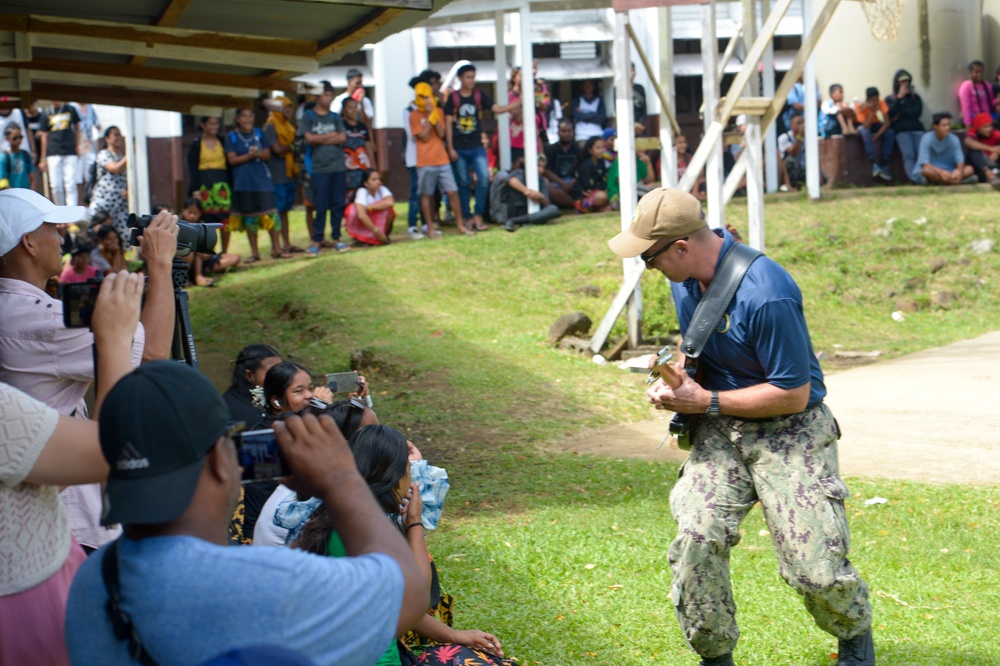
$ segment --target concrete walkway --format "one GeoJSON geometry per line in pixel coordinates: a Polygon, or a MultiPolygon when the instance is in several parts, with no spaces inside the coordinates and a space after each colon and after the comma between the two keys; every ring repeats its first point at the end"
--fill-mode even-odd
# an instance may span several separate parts
{"type": "MultiPolygon", "coordinates": [[[[1000,331],[970,340],[828,375],[826,379],[828,391],[827,402],[841,425],[840,457],[841,473],[846,476],[867,476],[944,483],[1000,484],[1000,331]]],[[[560,449],[611,456],[680,461],[687,455],[668,444],[656,449],[667,430],[668,419],[666,415],[657,419],[590,432],[559,444],[560,449]]]]}

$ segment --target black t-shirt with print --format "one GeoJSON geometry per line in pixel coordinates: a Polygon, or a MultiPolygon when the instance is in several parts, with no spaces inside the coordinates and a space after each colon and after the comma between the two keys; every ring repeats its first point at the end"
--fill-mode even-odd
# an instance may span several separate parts
{"type": "Polygon", "coordinates": [[[68,155],[77,155],[77,144],[75,130],[80,118],[75,108],[68,104],[64,104],[60,109],[41,113],[40,130],[48,133],[46,154],[51,156],[68,155]]]}
{"type": "Polygon", "coordinates": [[[457,94],[458,100],[458,106],[457,111],[454,103],[456,94],[449,95],[444,106],[444,113],[455,118],[453,128],[453,147],[457,150],[471,149],[482,146],[480,116],[483,110],[490,110],[493,106],[494,102],[488,93],[480,91],[479,96],[482,104],[477,108],[475,91],[472,95],[464,96],[460,90],[457,94]]]}

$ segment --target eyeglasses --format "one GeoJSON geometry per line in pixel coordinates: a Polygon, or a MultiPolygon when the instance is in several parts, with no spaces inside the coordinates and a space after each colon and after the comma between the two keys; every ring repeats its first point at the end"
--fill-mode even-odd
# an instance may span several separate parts
{"type": "Polygon", "coordinates": [[[686,241],[690,238],[686,235],[685,237],[674,239],[648,257],[643,254],[640,255],[640,259],[642,259],[647,269],[653,269],[652,263],[658,256],[665,252],[675,243],[682,240],[686,241]]]}

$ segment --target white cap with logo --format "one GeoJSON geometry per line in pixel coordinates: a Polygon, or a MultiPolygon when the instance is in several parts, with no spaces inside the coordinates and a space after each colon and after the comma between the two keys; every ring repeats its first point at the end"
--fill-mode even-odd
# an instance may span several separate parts
{"type": "Polygon", "coordinates": [[[6,255],[20,243],[23,236],[36,230],[44,223],[65,224],[77,223],[85,218],[86,208],[82,206],[58,206],[45,197],[32,190],[19,188],[0,191],[0,256],[6,255]]]}

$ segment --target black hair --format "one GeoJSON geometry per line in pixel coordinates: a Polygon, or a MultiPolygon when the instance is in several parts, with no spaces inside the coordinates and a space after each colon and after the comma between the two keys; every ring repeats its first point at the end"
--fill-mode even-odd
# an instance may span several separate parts
{"type": "Polygon", "coordinates": [[[368,485],[376,500],[384,512],[392,516],[398,515],[399,509],[395,491],[409,467],[409,454],[405,436],[396,429],[383,425],[373,425],[362,428],[352,435],[348,442],[359,472],[368,485]]]}
{"type": "Polygon", "coordinates": [[[362,188],[368,180],[371,174],[378,173],[376,169],[364,169],[362,172],[362,178],[361,182],[362,188]]]}
{"type": "Polygon", "coordinates": [[[953,117],[950,112],[944,111],[946,112],[942,112],[934,114],[932,118],[932,124],[936,126],[943,120],[947,119],[951,120],[953,117]]]}
{"type": "Polygon", "coordinates": [[[1000,77],[1000,66],[999,64],[995,71],[995,77],[1000,77]]]}
{"type": "Polygon", "coordinates": [[[803,111],[798,110],[794,110],[791,114],[789,120],[799,117],[802,117],[804,120],[804,115],[803,111]]]}
{"type": "Polygon", "coordinates": [[[583,151],[585,155],[589,157],[592,149],[595,143],[599,140],[603,140],[603,138],[600,134],[595,136],[593,136],[586,141],[583,151]]]}
{"type": "Polygon", "coordinates": [[[151,213],[154,215],[156,215],[163,211],[172,212],[169,205],[164,203],[159,203],[152,206],[151,213]]]}
{"type": "MultiPolygon", "coordinates": [[[[11,135],[14,131],[21,131],[21,127],[13,122],[9,122],[4,131],[4,137],[11,135]]],[[[24,132],[22,132],[23,137],[24,132]]]]}
{"type": "Polygon", "coordinates": [[[216,116],[199,116],[199,126],[203,125],[211,119],[218,119],[220,123],[220,129],[223,121],[216,116]]]}
{"type": "Polygon", "coordinates": [[[872,86],[867,88],[866,89],[866,100],[879,95],[879,91],[878,91],[877,87],[872,86]]]}
{"type": "Polygon", "coordinates": [[[287,360],[277,364],[268,370],[263,383],[264,395],[268,411],[275,412],[274,400],[283,401],[285,393],[297,372],[303,371],[309,374],[307,370],[298,364],[287,360]]]}
{"type": "Polygon", "coordinates": [[[839,89],[843,89],[842,85],[838,83],[835,83],[829,86],[829,94],[831,94],[832,95],[835,90],[839,89]]]}
{"type": "Polygon", "coordinates": [[[463,76],[467,71],[476,72],[476,66],[470,63],[462,66],[458,68],[456,75],[459,77],[463,76]]]}
{"type": "Polygon", "coordinates": [[[103,224],[96,230],[96,236],[98,240],[103,241],[108,236],[113,234],[118,239],[120,247],[122,239],[112,224],[103,224]]]}
{"type": "Polygon", "coordinates": [[[420,76],[414,76],[409,80],[408,84],[411,89],[416,87],[420,83],[429,83],[420,76]]]}
{"type": "Polygon", "coordinates": [[[71,257],[74,258],[80,255],[85,255],[89,256],[92,250],[91,246],[87,243],[82,243],[75,245],[71,252],[71,257]]]}
{"type": "Polygon", "coordinates": [[[429,69],[425,69],[418,75],[422,82],[430,83],[433,79],[441,80],[442,78],[440,72],[433,70],[429,69]]]}
{"type": "MultiPolygon", "coordinates": [[[[252,344],[241,349],[234,361],[234,367],[231,381],[231,385],[240,392],[246,394],[253,386],[246,376],[246,371],[255,372],[266,358],[281,358],[279,353],[271,346],[263,344],[252,344]]],[[[189,204],[186,200],[185,207],[189,204]]]]}
{"type": "MultiPolygon", "coordinates": [[[[409,466],[408,453],[405,436],[395,429],[381,425],[370,425],[357,431],[349,438],[348,445],[352,452],[359,472],[365,480],[380,506],[393,520],[399,515],[398,500],[394,492],[409,466]]],[[[324,556],[328,555],[329,540],[334,531],[327,507],[321,504],[313,513],[291,546],[298,549],[324,556]]]]}
{"type": "Polygon", "coordinates": [[[341,433],[346,439],[350,439],[359,429],[360,424],[363,417],[364,408],[356,405],[356,401],[348,400],[343,400],[333,403],[325,412],[333,419],[341,433]]]}
{"type": "Polygon", "coordinates": [[[118,126],[114,125],[110,126],[104,131],[103,136],[104,139],[108,139],[109,136],[112,130],[118,130],[120,134],[121,133],[119,128],[118,127],[118,126]]]}
{"type": "Polygon", "coordinates": [[[975,60],[971,62],[970,61],[968,68],[969,71],[971,72],[973,68],[977,66],[982,67],[985,69],[985,66],[983,62],[979,60],[975,60]]]}
{"type": "Polygon", "coordinates": [[[189,197],[184,200],[182,210],[190,207],[195,207],[201,210],[201,200],[196,197],[189,197]]]}
{"type": "Polygon", "coordinates": [[[567,117],[564,117],[559,120],[558,126],[562,126],[564,124],[568,125],[570,128],[574,127],[574,124],[572,119],[567,117]]]}

